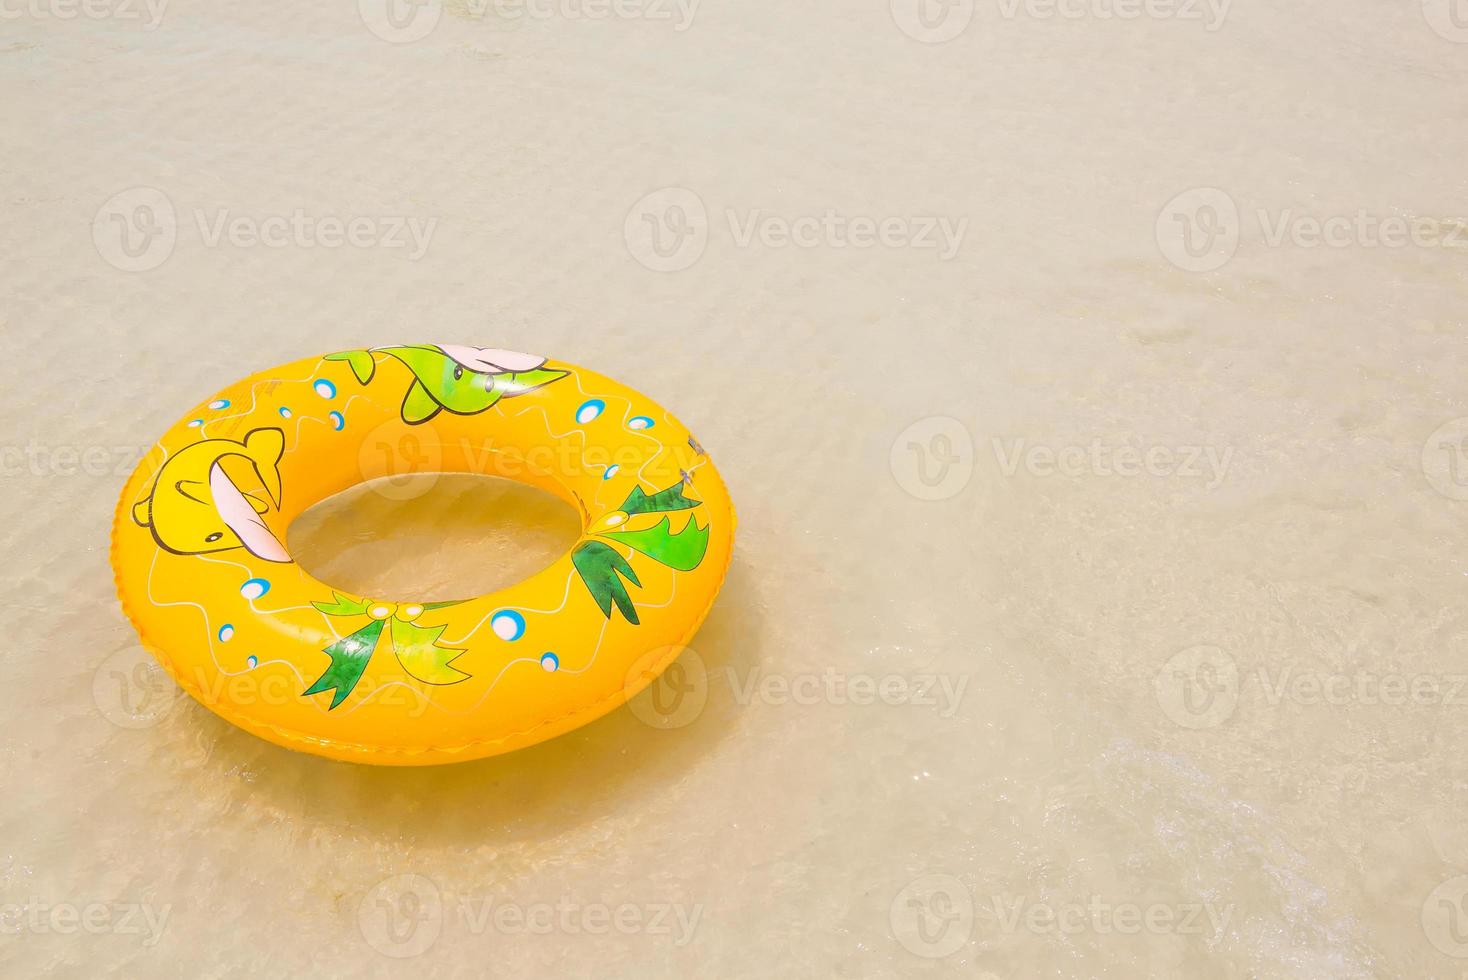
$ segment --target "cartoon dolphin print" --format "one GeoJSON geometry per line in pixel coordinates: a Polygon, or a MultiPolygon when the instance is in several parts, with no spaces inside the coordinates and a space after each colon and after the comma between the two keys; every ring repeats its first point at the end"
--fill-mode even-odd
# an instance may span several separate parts
{"type": "Polygon", "coordinates": [[[277,509],[281,502],[281,484],[278,465],[284,451],[284,436],[279,428],[262,428],[249,431],[242,442],[226,439],[206,439],[182,449],[166,461],[157,476],[149,496],[133,507],[134,522],[150,529],[158,545],[171,553],[183,555],[206,554],[243,547],[259,558],[274,562],[291,562],[285,548],[259,517],[269,506],[254,495],[242,493],[226,473],[221,463],[227,457],[242,457],[250,462],[277,509]]]}
{"type": "Polygon", "coordinates": [[[373,353],[384,353],[403,363],[415,378],[401,405],[401,417],[407,424],[421,424],[444,410],[461,415],[471,415],[486,411],[502,398],[523,394],[564,377],[568,371],[542,368],[547,358],[507,350],[459,345],[409,345],[349,351],[327,355],[328,360],[346,361],[361,384],[368,385],[377,370],[373,353]]]}

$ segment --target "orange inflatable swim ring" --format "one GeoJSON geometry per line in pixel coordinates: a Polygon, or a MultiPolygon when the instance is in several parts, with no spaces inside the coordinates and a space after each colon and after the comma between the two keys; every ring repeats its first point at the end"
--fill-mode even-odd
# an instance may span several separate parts
{"type": "Polygon", "coordinates": [[[286,747],[365,764],[416,765],[461,761],[505,752],[556,736],[605,714],[638,692],[674,659],[706,615],[725,577],[736,521],[725,486],[705,451],[682,424],[646,397],[594,372],[518,352],[458,345],[407,345],[343,352],[297,362],[245,379],[205,401],[166,433],[126,482],[113,524],[112,559],[121,604],[146,646],[189,695],[236,725],[286,747]],[[536,575],[494,594],[447,602],[348,594],[315,580],[293,561],[284,541],[291,521],[310,506],[361,481],[396,475],[398,452],[410,452],[423,469],[504,476],[548,490],[575,507],[584,531],[570,552],[536,575]]]}

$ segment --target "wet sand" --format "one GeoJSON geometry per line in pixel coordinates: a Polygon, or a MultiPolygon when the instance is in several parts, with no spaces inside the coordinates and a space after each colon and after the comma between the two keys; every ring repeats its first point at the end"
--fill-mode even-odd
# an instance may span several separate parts
{"type": "MultiPolygon", "coordinates": [[[[35,2],[8,6],[0,26],[0,298],[4,537],[0,776],[0,972],[17,976],[505,976],[1458,977],[1468,966],[1468,627],[1463,537],[1468,515],[1468,34],[1439,2],[1276,10],[1257,5],[1023,4],[657,3],[423,6],[184,3],[78,8],[35,2]],[[729,583],[666,692],[552,742],[505,757],[428,771],[373,770],[292,754],[240,732],[162,684],[117,608],[105,545],[118,489],[141,451],[196,400],[255,370],[326,351],[400,342],[456,342],[546,352],[645,390],[698,432],[730,487],[741,521],[729,583]]],[[[495,587],[546,564],[575,539],[569,512],[530,493],[456,478],[405,501],[358,492],[302,519],[289,541],[314,571],[356,589],[495,587]]]]}

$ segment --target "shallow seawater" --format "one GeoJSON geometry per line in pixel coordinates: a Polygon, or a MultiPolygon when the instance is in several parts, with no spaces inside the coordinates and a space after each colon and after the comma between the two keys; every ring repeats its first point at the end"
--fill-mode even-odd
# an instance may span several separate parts
{"type": "Polygon", "coordinates": [[[424,601],[449,601],[505,589],[545,568],[571,549],[581,532],[577,512],[550,493],[508,480],[462,473],[404,474],[363,483],[314,506],[292,524],[289,542],[293,559],[316,579],[360,595],[417,597],[424,601]]]}
{"type": "MultiPolygon", "coordinates": [[[[317,7],[202,3],[70,19],[43,4],[2,22],[0,120],[0,442],[5,640],[0,658],[0,972],[5,975],[845,977],[1457,977],[1468,968],[1468,561],[1468,244],[1457,230],[1468,213],[1468,44],[1443,3],[1198,7],[1199,15],[1108,16],[1100,0],[1047,17],[1042,5],[776,4],[625,5],[605,18],[553,3],[517,19],[459,4],[414,14],[367,1],[317,7]],[[458,342],[548,353],[644,390],[691,428],[719,467],[740,514],[735,556],[724,591],[651,712],[637,702],[555,741],[482,762],[420,770],[363,768],[286,752],[239,731],[183,696],[152,667],[116,604],[106,542],[119,487],[152,440],[192,405],[248,373],[317,353],[400,342],[458,342]],[[368,219],[359,243],[322,244],[322,219],[368,219]]],[[[362,591],[489,589],[545,566],[578,532],[564,505],[531,491],[449,477],[406,500],[358,487],[301,518],[289,540],[322,580],[362,591]]]]}

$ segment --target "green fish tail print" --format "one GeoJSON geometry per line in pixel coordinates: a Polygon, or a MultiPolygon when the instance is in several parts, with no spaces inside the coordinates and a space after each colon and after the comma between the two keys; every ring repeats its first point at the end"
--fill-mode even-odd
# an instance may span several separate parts
{"type": "Polygon", "coordinates": [[[451,684],[468,679],[471,675],[452,666],[452,662],[464,653],[464,649],[441,646],[436,642],[447,628],[447,624],[430,627],[423,627],[394,618],[391,628],[391,639],[398,662],[410,676],[429,684],[442,685],[451,684]]]}
{"type": "Polygon", "coordinates": [[[407,424],[422,424],[445,410],[454,414],[471,415],[488,410],[502,398],[520,395],[556,381],[570,373],[564,370],[544,368],[545,358],[506,350],[455,345],[406,345],[344,352],[328,355],[327,360],[346,361],[360,384],[368,384],[375,375],[376,363],[372,354],[383,353],[397,360],[409,369],[414,379],[406,393],[401,408],[401,417],[407,424]]]}
{"type": "Polygon", "coordinates": [[[330,708],[334,709],[341,704],[357,685],[374,651],[385,624],[380,620],[373,623],[325,648],[324,652],[331,656],[331,662],[327,669],[310,688],[303,692],[304,697],[330,690],[334,691],[330,708]]]}
{"type": "Polygon", "coordinates": [[[700,564],[707,550],[709,531],[707,526],[700,528],[691,519],[678,534],[671,533],[671,521],[666,516],[660,523],[651,528],[641,531],[604,532],[605,536],[614,539],[667,566],[680,571],[690,571],[700,564]]]}
{"type": "Polygon", "coordinates": [[[649,513],[671,512],[694,508],[702,502],[686,497],[683,492],[684,484],[681,482],[649,496],[645,494],[640,487],[635,487],[619,509],[630,515],[649,513]]]}
{"type": "Polygon", "coordinates": [[[640,622],[625,585],[618,576],[623,576],[636,586],[641,586],[640,581],[627,560],[606,544],[589,540],[577,547],[571,556],[574,566],[606,618],[610,619],[613,602],[630,624],[638,626],[640,622]]]}
{"type": "Polygon", "coordinates": [[[376,363],[370,352],[366,350],[353,350],[325,355],[325,359],[329,361],[342,361],[346,362],[361,385],[367,385],[372,379],[375,373],[376,363]]]}

